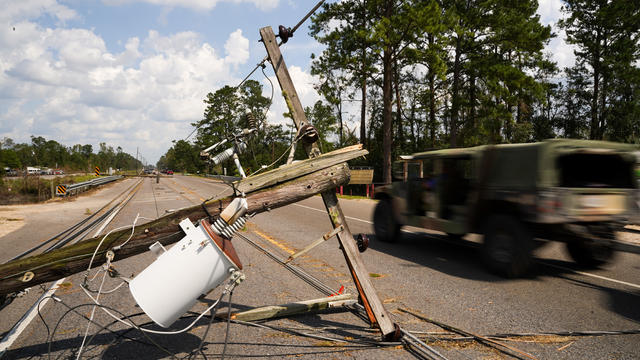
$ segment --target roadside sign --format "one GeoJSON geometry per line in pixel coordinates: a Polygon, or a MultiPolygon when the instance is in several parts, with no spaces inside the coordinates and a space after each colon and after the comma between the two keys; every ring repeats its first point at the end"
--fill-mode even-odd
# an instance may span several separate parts
{"type": "Polygon", "coordinates": [[[56,188],[56,194],[61,196],[66,195],[67,188],[66,185],[58,185],[56,188]]]}
{"type": "Polygon", "coordinates": [[[94,171],[96,176],[100,176],[100,168],[97,166],[95,166],[94,171]]]}
{"type": "Polygon", "coordinates": [[[350,171],[351,173],[349,185],[358,184],[372,184],[373,176],[374,172],[373,168],[366,168],[363,167],[359,168],[351,168],[350,171]]]}

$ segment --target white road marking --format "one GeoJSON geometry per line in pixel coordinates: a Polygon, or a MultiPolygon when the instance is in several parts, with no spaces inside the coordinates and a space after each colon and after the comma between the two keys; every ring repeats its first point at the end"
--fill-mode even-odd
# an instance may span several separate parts
{"type": "Polygon", "coordinates": [[[548,262],[541,261],[544,265],[557,268],[577,274],[598,279],[607,281],[639,289],[640,289],[640,285],[610,278],[594,274],[584,272],[575,270],[565,267],[557,265],[546,263],[548,262]]]}
{"type": "MultiPolygon", "coordinates": [[[[307,206],[298,204],[293,204],[293,205],[304,208],[316,211],[321,212],[326,214],[326,210],[317,209],[312,207],[307,206]]],[[[361,219],[348,216],[343,216],[347,219],[351,220],[358,221],[369,224],[373,224],[373,222],[361,219]]]]}
{"type": "Polygon", "coordinates": [[[44,306],[55,292],[60,284],[64,282],[66,278],[62,278],[54,283],[34,304],[23,316],[3,339],[0,343],[0,359],[4,354],[8,350],[37,315],[38,306],[44,306]]]}
{"type": "MultiPolygon", "coordinates": [[[[573,272],[573,273],[602,280],[611,282],[622,285],[628,286],[634,288],[640,289],[640,285],[610,278],[603,276],[584,272],[575,270],[568,268],[556,265],[549,264],[545,262],[542,264],[549,266],[559,268],[563,270],[573,272]]],[[[297,204],[293,204],[293,205],[307,209],[316,211],[326,213],[326,210],[322,209],[318,209],[311,207],[303,205],[297,204]]],[[[363,222],[369,224],[374,224],[370,221],[361,219],[348,216],[345,216],[346,219],[363,222]]],[[[411,233],[415,233],[407,230],[401,230],[404,232],[411,233]]]]}

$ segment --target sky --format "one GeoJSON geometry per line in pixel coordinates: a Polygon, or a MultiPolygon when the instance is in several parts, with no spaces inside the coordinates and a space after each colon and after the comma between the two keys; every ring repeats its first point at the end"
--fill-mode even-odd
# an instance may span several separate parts
{"type": "MultiPolygon", "coordinates": [[[[76,144],[92,144],[95,150],[102,141],[133,155],[138,151],[146,163],[154,164],[176,140],[185,139],[194,128],[190,124],[203,118],[205,96],[226,85],[235,86],[267,55],[259,39],[259,28],[271,25],[277,33],[278,24],[292,27],[316,4],[314,0],[0,0],[0,129],[0,139],[8,137],[19,143],[30,143],[30,136],[41,136],[68,146],[76,144]]],[[[321,53],[323,47],[308,35],[309,19],[281,49],[303,106],[312,106],[320,97],[313,88],[315,80],[310,74],[311,53],[321,53]]],[[[559,35],[548,44],[547,50],[560,67],[570,66],[574,60],[572,48],[563,42],[564,35],[554,28],[559,35]]],[[[560,17],[561,0],[538,0],[541,23],[554,25],[560,17]]],[[[281,96],[276,96],[267,118],[269,123],[286,123],[282,116],[286,108],[281,96]]],[[[258,70],[251,78],[263,84],[265,96],[271,96],[271,84],[258,70]]],[[[272,68],[264,69],[276,87],[275,95],[280,93],[272,68]]]]}

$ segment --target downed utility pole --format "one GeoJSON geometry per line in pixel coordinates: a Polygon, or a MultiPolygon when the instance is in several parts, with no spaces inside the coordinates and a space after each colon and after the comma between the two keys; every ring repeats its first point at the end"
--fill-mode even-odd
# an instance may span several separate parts
{"type": "MultiPolygon", "coordinates": [[[[322,298],[295,302],[286,304],[265,306],[244,311],[230,314],[231,320],[248,321],[254,321],[277,318],[323,310],[333,308],[338,308],[346,305],[350,305],[356,302],[349,293],[340,295],[332,296],[322,298]]],[[[221,318],[226,318],[227,314],[215,315],[221,318]]]]}
{"type": "MultiPolygon", "coordinates": [[[[354,238],[347,225],[336,195],[332,189],[321,193],[331,222],[334,228],[344,227],[336,234],[362,303],[372,326],[381,329],[383,339],[397,338],[400,334],[388,314],[369,279],[368,273],[360,256],[354,238]]],[[[273,31],[271,27],[265,27],[260,29],[261,40],[266,48],[268,59],[272,65],[280,86],[289,111],[299,134],[303,134],[307,129],[312,128],[307,120],[301,103],[281,53],[273,31]]],[[[312,141],[303,141],[307,155],[311,158],[317,158],[321,153],[316,142],[312,141]]]]}
{"type": "MultiPolygon", "coordinates": [[[[285,166],[241,180],[236,186],[237,191],[245,192],[248,205],[248,213],[260,213],[305,199],[316,194],[328,191],[348,182],[350,174],[346,161],[368,154],[359,144],[338,150],[316,158],[285,166]]],[[[147,251],[149,246],[157,241],[164,245],[175,243],[185,236],[178,224],[185,218],[200,219],[217,215],[233,200],[233,189],[228,189],[214,199],[209,200],[200,205],[183,208],[149,223],[137,226],[132,234],[130,228],[111,233],[102,243],[93,263],[94,268],[106,261],[105,254],[132,237],[125,246],[114,252],[116,261],[147,251]]],[[[93,253],[102,239],[101,235],[62,249],[17,260],[0,265],[0,297],[35,285],[62,278],[66,276],[86,270],[93,253]]]]}

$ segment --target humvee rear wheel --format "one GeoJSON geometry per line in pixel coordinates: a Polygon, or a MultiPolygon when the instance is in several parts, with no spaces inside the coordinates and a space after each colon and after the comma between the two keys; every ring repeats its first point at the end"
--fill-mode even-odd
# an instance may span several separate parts
{"type": "Polygon", "coordinates": [[[523,276],[530,270],[532,263],[532,253],[533,240],[531,235],[524,225],[519,220],[514,217],[506,215],[494,215],[488,219],[484,236],[484,243],[482,249],[483,260],[488,268],[492,271],[502,276],[511,278],[523,276]]]}
{"type": "Polygon", "coordinates": [[[589,238],[577,239],[566,243],[568,252],[571,257],[578,265],[589,268],[595,268],[607,264],[613,259],[614,255],[613,242],[611,241],[615,236],[613,228],[608,224],[601,224],[597,226],[592,226],[591,233],[596,233],[602,238],[596,239],[589,238]]]}
{"type": "Polygon", "coordinates": [[[378,202],[374,211],[374,231],[377,239],[384,242],[394,242],[400,235],[400,230],[401,226],[395,221],[392,205],[390,199],[383,199],[378,202]]]}

